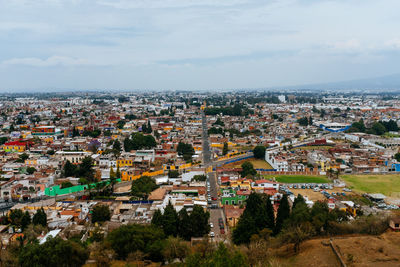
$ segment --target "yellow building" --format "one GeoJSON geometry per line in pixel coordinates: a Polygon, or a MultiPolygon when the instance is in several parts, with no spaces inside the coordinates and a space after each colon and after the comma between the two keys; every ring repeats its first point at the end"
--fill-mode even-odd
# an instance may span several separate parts
{"type": "Polygon", "coordinates": [[[133,166],[133,160],[131,159],[118,159],[116,163],[117,163],[117,166],[122,167],[128,167],[133,166]]]}
{"type": "Polygon", "coordinates": [[[4,144],[3,149],[6,152],[24,152],[26,149],[26,144],[22,142],[16,141],[12,141],[14,142],[9,142],[4,144]]]}

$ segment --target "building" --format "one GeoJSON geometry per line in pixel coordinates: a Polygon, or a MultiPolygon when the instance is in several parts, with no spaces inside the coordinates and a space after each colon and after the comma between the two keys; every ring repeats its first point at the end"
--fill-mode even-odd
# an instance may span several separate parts
{"type": "Polygon", "coordinates": [[[16,141],[12,141],[14,142],[9,142],[4,144],[3,149],[6,152],[24,152],[26,150],[27,144],[24,142],[16,141]]]}

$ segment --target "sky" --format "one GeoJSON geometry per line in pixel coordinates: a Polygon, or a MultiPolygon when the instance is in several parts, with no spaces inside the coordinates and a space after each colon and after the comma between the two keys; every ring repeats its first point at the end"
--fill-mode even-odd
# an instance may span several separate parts
{"type": "Polygon", "coordinates": [[[0,0],[0,91],[57,90],[67,89],[82,90],[108,89],[121,90],[161,90],[166,89],[189,90],[211,90],[245,88],[264,88],[328,82],[376,77],[400,72],[400,0],[138,0],[0,0]]]}

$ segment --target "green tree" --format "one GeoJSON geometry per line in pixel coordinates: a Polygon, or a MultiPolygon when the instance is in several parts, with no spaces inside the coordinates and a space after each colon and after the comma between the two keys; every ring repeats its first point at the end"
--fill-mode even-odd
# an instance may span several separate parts
{"type": "Polygon", "coordinates": [[[224,142],[222,154],[225,155],[227,154],[229,150],[228,145],[228,143],[226,142],[224,142]]]}
{"type": "Polygon", "coordinates": [[[396,153],[394,156],[395,159],[399,162],[400,162],[400,153],[396,153]]]}
{"type": "Polygon", "coordinates": [[[138,179],[132,181],[131,191],[131,195],[135,197],[146,199],[147,199],[149,194],[158,187],[154,180],[151,177],[147,176],[143,176],[138,179]]]}
{"type": "Polygon", "coordinates": [[[183,156],[184,160],[187,161],[191,161],[192,159],[192,157],[195,153],[193,146],[190,144],[188,144],[181,142],[180,141],[177,147],[177,151],[178,155],[183,156]]]}
{"type": "Polygon", "coordinates": [[[30,215],[28,211],[25,211],[25,212],[22,217],[21,220],[21,229],[23,230],[31,223],[31,219],[30,215]]]}
{"type": "Polygon", "coordinates": [[[295,208],[298,203],[302,203],[305,204],[305,200],[301,194],[298,194],[298,195],[294,200],[292,207],[292,209],[296,209],[295,208]]]}
{"type": "Polygon", "coordinates": [[[176,211],[170,201],[164,210],[163,219],[163,229],[166,236],[171,236],[169,235],[176,236],[177,236],[178,232],[178,216],[176,211]]]}
{"type": "Polygon", "coordinates": [[[109,207],[106,205],[96,205],[93,209],[92,211],[92,215],[91,219],[92,223],[100,222],[104,222],[110,220],[111,216],[111,213],[109,207]]]}
{"type": "Polygon", "coordinates": [[[28,167],[26,171],[27,171],[27,173],[31,175],[32,174],[36,171],[38,171],[33,167],[28,167]]]}
{"type": "Polygon", "coordinates": [[[208,211],[204,211],[202,207],[198,205],[194,205],[193,210],[190,215],[191,227],[192,236],[197,237],[201,237],[209,233],[210,229],[210,227],[208,223],[210,215],[208,211]]]}
{"type": "Polygon", "coordinates": [[[47,216],[43,208],[37,210],[33,217],[32,222],[35,225],[42,225],[44,227],[48,226],[47,225],[47,216]]]}
{"type": "Polygon", "coordinates": [[[247,161],[248,162],[245,162],[241,165],[242,169],[241,176],[244,177],[248,176],[249,175],[253,175],[257,174],[257,172],[254,168],[252,163],[247,161]]]}
{"type": "Polygon", "coordinates": [[[23,211],[19,209],[13,209],[15,210],[11,210],[9,214],[9,220],[11,224],[17,226],[17,227],[21,227],[22,223],[22,218],[24,215],[23,211]]]}
{"type": "Polygon", "coordinates": [[[74,185],[69,181],[65,181],[63,182],[62,183],[60,188],[62,188],[60,189],[71,187],[74,185]]]}
{"type": "Polygon", "coordinates": [[[65,266],[67,267],[82,266],[88,258],[88,251],[81,245],[77,243],[70,241],[69,240],[65,241],[60,238],[56,237],[57,238],[49,238],[44,244],[40,245],[36,242],[30,243],[23,247],[20,252],[18,257],[19,265],[23,267],[38,266],[65,266]]]}
{"type": "Polygon", "coordinates": [[[265,157],[265,153],[266,149],[265,146],[256,146],[253,151],[254,155],[255,158],[260,159],[264,159],[265,157]]]}
{"type": "Polygon", "coordinates": [[[152,219],[151,224],[156,226],[158,227],[162,227],[163,225],[163,216],[160,210],[158,208],[154,213],[152,219]]]}
{"type": "Polygon", "coordinates": [[[139,251],[144,252],[145,258],[155,262],[159,262],[163,260],[162,252],[164,240],[165,236],[162,229],[153,225],[147,226],[149,225],[128,224],[130,225],[123,225],[109,233],[107,237],[107,241],[110,245],[112,249],[116,252],[117,258],[121,259],[125,259],[131,253],[139,251]]]}
{"type": "Polygon", "coordinates": [[[76,172],[76,166],[72,164],[68,159],[64,165],[63,174],[64,177],[70,177],[75,176],[76,172]]]}
{"type": "Polygon", "coordinates": [[[171,178],[178,178],[179,176],[180,175],[178,170],[169,170],[168,173],[168,177],[171,178]]]}
{"type": "Polygon", "coordinates": [[[179,221],[178,228],[178,232],[179,236],[186,240],[190,240],[192,236],[192,229],[191,220],[187,212],[186,208],[183,208],[179,211],[178,216],[179,221]]]}
{"type": "Polygon", "coordinates": [[[110,168],[110,174],[109,172],[110,179],[115,179],[116,177],[116,175],[115,170],[114,172],[112,165],[110,168]]]}
{"type": "Polygon", "coordinates": [[[86,178],[89,182],[93,182],[94,180],[93,161],[93,159],[89,156],[87,156],[83,158],[81,163],[80,163],[78,168],[77,171],[78,176],[82,178],[86,178]]]}
{"type": "Polygon", "coordinates": [[[290,215],[290,208],[287,196],[285,193],[280,201],[277,213],[276,221],[275,225],[274,234],[276,234],[280,233],[283,227],[283,225],[286,219],[288,219],[290,215]]]}

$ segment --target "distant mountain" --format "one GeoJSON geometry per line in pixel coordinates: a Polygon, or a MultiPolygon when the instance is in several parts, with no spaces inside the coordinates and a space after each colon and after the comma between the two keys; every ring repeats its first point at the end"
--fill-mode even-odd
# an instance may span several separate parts
{"type": "Polygon", "coordinates": [[[352,80],[335,82],[314,84],[301,85],[297,86],[289,86],[285,88],[292,89],[299,89],[322,90],[376,90],[383,91],[387,90],[392,91],[400,91],[400,73],[378,77],[373,78],[352,80]]]}

